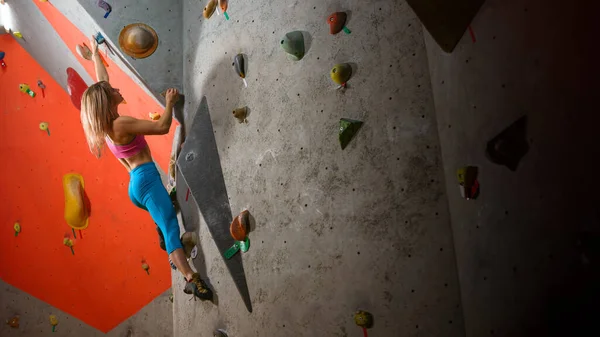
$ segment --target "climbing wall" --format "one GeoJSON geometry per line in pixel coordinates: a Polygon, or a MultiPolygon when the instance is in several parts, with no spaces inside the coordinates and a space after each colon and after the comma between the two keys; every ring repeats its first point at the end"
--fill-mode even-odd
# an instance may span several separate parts
{"type": "MultiPolygon", "coordinates": [[[[216,170],[221,166],[232,217],[247,208],[253,216],[250,251],[241,255],[254,311],[248,312],[203,219],[214,219],[214,214],[199,214],[193,194],[183,206],[187,229],[201,233],[201,252],[193,263],[216,291],[216,304],[192,301],[182,293],[183,279],[174,273],[175,336],[211,336],[213,328],[224,328],[233,336],[347,336],[363,334],[351,318],[358,307],[374,313],[375,324],[370,334],[379,336],[464,336],[458,284],[425,47],[421,25],[405,1],[344,2],[287,0],[275,2],[229,2],[227,21],[222,12],[206,20],[201,13],[207,1],[183,2],[184,90],[186,94],[186,128],[188,132],[204,96],[213,128],[202,128],[214,134],[220,165],[213,163],[214,157],[202,158],[206,166],[216,170]],[[301,61],[291,61],[279,44],[286,33],[296,30],[304,32],[307,52],[301,61]],[[339,149],[338,134],[340,117],[364,121],[363,126],[345,150],[339,149]],[[355,68],[346,90],[338,89],[328,76],[332,66],[347,61],[355,68]],[[326,19],[334,11],[348,11],[347,34],[330,35],[326,19]],[[245,54],[247,89],[234,70],[233,59],[237,53],[245,54]],[[231,115],[234,109],[245,106],[249,109],[248,123],[241,124],[231,115]]],[[[207,178],[198,195],[209,193],[217,182],[207,178]]],[[[185,185],[177,185],[181,200],[187,195],[185,185]]]]}
{"type": "MultiPolygon", "coordinates": [[[[7,66],[0,69],[0,155],[10,159],[10,165],[5,165],[0,176],[1,229],[0,244],[0,276],[4,282],[29,295],[16,298],[36,298],[54,307],[60,324],[69,317],[75,318],[100,331],[107,332],[126,320],[166,291],[170,286],[170,274],[165,252],[159,249],[155,226],[147,213],[133,206],[127,195],[128,175],[119,162],[107,155],[98,161],[92,156],[85,141],[78,112],[72,105],[68,95],[59,85],[19,44],[12,35],[0,35],[0,47],[6,54],[4,60],[7,66]],[[88,229],[74,232],[65,224],[62,176],[68,173],[78,173],[84,176],[86,194],[91,202],[91,215],[88,229]],[[36,97],[18,91],[21,83],[29,84],[36,97]],[[62,243],[66,235],[75,242],[73,251],[62,243]],[[152,267],[148,276],[142,268],[142,259],[152,267]],[[47,87],[44,92],[36,85],[39,78],[47,87]],[[13,226],[17,221],[20,225],[20,233],[16,233],[13,226]],[[48,129],[40,129],[40,123],[47,123],[48,129]]],[[[38,318],[44,316],[44,322],[49,328],[48,315],[35,310],[38,306],[1,300],[3,313],[22,316],[25,328],[41,325],[38,318]]],[[[2,296],[11,296],[12,291],[2,290],[2,296]]],[[[168,324],[161,329],[168,329],[168,324]]]]}
{"type": "Polygon", "coordinates": [[[456,252],[467,336],[598,336],[596,309],[598,301],[598,186],[597,103],[593,96],[597,91],[597,62],[589,43],[594,40],[590,14],[598,12],[583,2],[562,3],[560,7],[538,0],[517,1],[487,0],[471,24],[473,35],[466,33],[452,54],[445,54],[427,34],[426,39],[456,252]],[[527,130],[524,140],[530,148],[514,171],[489,161],[485,154],[487,142],[523,115],[528,117],[527,130]],[[466,165],[479,166],[480,198],[467,201],[460,196],[455,170],[466,165]]]}

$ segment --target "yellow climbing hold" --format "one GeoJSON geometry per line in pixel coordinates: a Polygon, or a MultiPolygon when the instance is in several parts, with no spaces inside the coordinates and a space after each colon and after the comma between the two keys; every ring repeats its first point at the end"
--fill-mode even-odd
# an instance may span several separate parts
{"type": "Polygon", "coordinates": [[[72,229],[82,230],[87,228],[89,220],[89,211],[86,203],[84,191],[84,182],[83,178],[80,174],[70,173],[63,176],[63,184],[65,199],[65,207],[64,216],[67,223],[72,229]]]}
{"type": "Polygon", "coordinates": [[[13,35],[18,38],[23,38],[22,32],[21,34],[19,31],[15,31],[14,33],[13,31],[13,35]]]}
{"type": "Polygon", "coordinates": [[[152,120],[159,120],[161,116],[159,113],[154,112],[150,112],[149,114],[149,118],[152,120]]]}
{"type": "Polygon", "coordinates": [[[147,272],[148,276],[149,274],[149,265],[147,263],[143,262],[142,265],[142,269],[147,272]]]}
{"type": "Polygon", "coordinates": [[[16,222],[13,227],[15,232],[15,236],[19,236],[18,235],[21,231],[21,227],[19,223],[20,222],[16,222]]]}
{"type": "Polygon", "coordinates": [[[50,323],[52,327],[52,332],[55,332],[55,328],[58,324],[58,320],[56,316],[54,315],[50,315],[49,318],[50,323]]]}

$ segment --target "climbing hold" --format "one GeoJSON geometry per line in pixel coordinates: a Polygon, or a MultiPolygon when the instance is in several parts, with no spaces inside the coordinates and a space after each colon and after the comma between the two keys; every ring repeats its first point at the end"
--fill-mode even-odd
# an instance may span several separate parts
{"type": "Polygon", "coordinates": [[[229,259],[235,255],[240,249],[240,241],[235,241],[232,247],[231,247],[224,253],[224,257],[227,259],[229,259]]]}
{"type": "Polygon", "coordinates": [[[373,317],[371,313],[365,311],[359,310],[354,314],[354,318],[355,324],[361,327],[366,328],[371,328],[373,325],[373,317]]]}
{"type": "Polygon", "coordinates": [[[233,65],[237,73],[242,79],[245,87],[247,87],[247,83],[245,79],[245,67],[244,58],[243,54],[238,54],[234,57],[234,61],[232,65],[233,65]]]}
{"type": "Polygon", "coordinates": [[[370,313],[365,311],[359,310],[354,315],[354,320],[355,324],[363,329],[363,333],[365,337],[368,337],[367,329],[371,328],[373,325],[374,321],[373,317],[370,313]]]}
{"type": "Polygon", "coordinates": [[[39,124],[39,129],[43,131],[46,131],[49,136],[50,136],[49,124],[47,122],[43,122],[39,124]]]}
{"type": "Polygon", "coordinates": [[[240,241],[240,250],[245,253],[246,252],[249,250],[250,245],[250,241],[248,237],[246,237],[244,241],[240,241]]]}
{"type": "Polygon", "coordinates": [[[247,118],[247,107],[241,107],[243,108],[238,108],[234,110],[233,111],[233,115],[238,121],[240,123],[244,122],[247,123],[246,116],[247,118]]]}
{"type": "Polygon", "coordinates": [[[244,210],[233,220],[230,226],[230,233],[233,238],[237,241],[242,241],[246,238],[248,230],[249,224],[249,210],[244,210]]]}
{"type": "Polygon", "coordinates": [[[97,32],[95,36],[94,37],[94,38],[99,45],[105,43],[105,39],[101,33],[102,32],[97,32]]]}
{"type": "Polygon", "coordinates": [[[196,234],[193,232],[186,232],[182,235],[181,240],[186,258],[190,258],[194,249],[197,245],[198,240],[196,234]]]}
{"type": "Polygon", "coordinates": [[[139,59],[148,57],[154,53],[158,45],[158,36],[154,29],[147,25],[142,23],[136,23],[125,26],[119,34],[119,43],[121,50],[131,57],[139,59]]]}
{"type": "Polygon", "coordinates": [[[65,204],[64,217],[68,225],[73,229],[82,230],[88,228],[89,218],[89,205],[84,190],[84,182],[83,178],[80,174],[72,173],[63,175],[63,184],[65,200],[65,204]]]}
{"type": "Polygon", "coordinates": [[[173,294],[170,294],[169,297],[170,302],[173,303],[173,294]]]}
{"type": "Polygon", "coordinates": [[[15,237],[18,236],[18,235],[21,231],[21,227],[19,223],[20,222],[16,222],[13,227],[13,228],[15,232],[15,237]]]}
{"type": "Polygon", "coordinates": [[[32,98],[35,97],[36,94],[30,89],[29,85],[23,83],[19,85],[19,90],[23,93],[25,93],[32,97],[32,98]]]}
{"type": "Polygon", "coordinates": [[[68,247],[69,247],[72,253],[73,256],[74,254],[74,250],[73,248],[74,244],[74,240],[72,240],[69,236],[69,234],[66,234],[63,239],[63,244],[68,247]]]}
{"type": "Polygon", "coordinates": [[[342,87],[346,88],[346,83],[350,78],[352,74],[352,67],[347,63],[341,63],[343,64],[338,64],[334,66],[330,72],[330,76],[333,81],[337,84],[338,84],[342,87]]]}
{"type": "Polygon", "coordinates": [[[40,80],[38,80],[37,83],[38,87],[41,89],[43,98],[45,98],[45,89],[46,87],[44,83],[40,80]]]}
{"type": "Polygon", "coordinates": [[[361,127],[363,123],[362,121],[347,119],[343,117],[340,121],[339,136],[339,140],[342,150],[345,149],[348,144],[361,127]]]}
{"type": "Polygon", "coordinates": [[[497,164],[507,166],[510,170],[515,171],[521,159],[529,150],[529,145],[527,141],[527,116],[523,116],[516,121],[487,143],[486,155],[489,160],[497,164]]]}
{"type": "Polygon", "coordinates": [[[79,110],[81,109],[81,98],[88,86],[78,73],[74,69],[69,67],[66,72],[67,72],[67,76],[68,92],[72,102],[75,107],[79,110]]]}
{"type": "Polygon", "coordinates": [[[149,117],[150,119],[155,121],[160,119],[161,115],[158,113],[154,112],[150,112],[149,115],[149,117]]]}
{"type": "Polygon", "coordinates": [[[6,64],[4,60],[5,54],[5,52],[0,51],[0,66],[4,67],[2,68],[6,67],[6,64]]]}
{"type": "Polygon", "coordinates": [[[203,16],[207,19],[209,19],[213,14],[217,5],[217,0],[209,0],[208,4],[207,5],[204,9],[203,12],[203,16]]]}
{"type": "Polygon", "coordinates": [[[98,4],[99,7],[105,10],[105,13],[104,18],[107,18],[111,12],[112,11],[112,7],[106,2],[102,0],[98,0],[97,4],[98,4]]]}
{"type": "Polygon", "coordinates": [[[76,48],[76,50],[79,56],[86,60],[92,60],[92,53],[89,48],[85,45],[77,45],[76,48]]]}
{"type": "Polygon", "coordinates": [[[228,0],[219,0],[219,5],[227,21],[228,19],[229,21],[229,17],[227,13],[228,4],[228,0]]]}
{"type": "Polygon", "coordinates": [[[147,274],[150,275],[149,272],[149,268],[150,268],[148,264],[144,261],[142,261],[142,268],[145,272],[146,271],[147,274]]]}
{"type": "Polygon", "coordinates": [[[55,329],[58,324],[58,320],[56,316],[54,315],[50,315],[49,318],[50,323],[52,327],[52,332],[55,332],[55,329]]]}
{"type": "Polygon", "coordinates": [[[228,335],[225,331],[221,329],[218,329],[213,332],[213,337],[228,337],[228,335]]]}
{"type": "Polygon", "coordinates": [[[22,32],[21,34],[19,31],[15,31],[14,33],[13,31],[13,35],[18,38],[23,38],[22,32]]]}
{"type": "Polygon", "coordinates": [[[478,168],[474,166],[467,166],[461,168],[457,170],[457,176],[460,190],[462,197],[468,200],[477,198],[479,194],[479,183],[477,179],[478,168]]]}
{"type": "Polygon", "coordinates": [[[237,73],[241,78],[245,78],[245,67],[244,58],[242,54],[237,54],[234,59],[234,63],[233,64],[237,73]]]}
{"type": "Polygon", "coordinates": [[[19,328],[19,316],[15,316],[10,319],[6,321],[7,325],[8,325],[12,328],[19,328]]]}
{"type": "Polygon", "coordinates": [[[330,34],[336,34],[340,32],[343,29],[345,33],[350,34],[351,32],[345,25],[347,18],[347,14],[344,12],[336,12],[332,14],[327,18],[327,22],[330,26],[330,34]]]}
{"type": "Polygon", "coordinates": [[[288,53],[293,60],[298,61],[302,59],[305,53],[304,37],[301,31],[293,31],[288,33],[284,37],[280,42],[281,46],[287,54],[288,53]]]}

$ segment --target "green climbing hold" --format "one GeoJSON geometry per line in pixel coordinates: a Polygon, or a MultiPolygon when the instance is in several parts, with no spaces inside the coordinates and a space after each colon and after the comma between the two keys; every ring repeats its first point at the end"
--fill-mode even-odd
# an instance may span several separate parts
{"type": "Polygon", "coordinates": [[[245,241],[239,241],[240,243],[240,247],[241,251],[245,253],[246,252],[249,250],[250,246],[250,241],[248,237],[247,238],[246,236],[245,241]]]}
{"type": "Polygon", "coordinates": [[[338,64],[334,66],[330,72],[330,76],[333,81],[337,84],[341,85],[342,87],[346,87],[346,83],[350,78],[352,74],[352,67],[347,63],[341,63],[343,64],[338,64]]]}
{"type": "Polygon", "coordinates": [[[339,140],[342,150],[345,149],[348,144],[361,127],[363,123],[362,121],[355,120],[343,118],[340,121],[339,136],[339,140]]]}
{"type": "Polygon", "coordinates": [[[229,259],[235,255],[240,249],[240,241],[235,241],[235,242],[232,247],[231,247],[224,253],[224,257],[227,259],[229,259]]]}
{"type": "Polygon", "coordinates": [[[289,54],[293,60],[298,61],[302,59],[305,53],[305,49],[304,38],[302,32],[298,31],[293,31],[286,34],[280,42],[281,46],[285,52],[289,54]]]}

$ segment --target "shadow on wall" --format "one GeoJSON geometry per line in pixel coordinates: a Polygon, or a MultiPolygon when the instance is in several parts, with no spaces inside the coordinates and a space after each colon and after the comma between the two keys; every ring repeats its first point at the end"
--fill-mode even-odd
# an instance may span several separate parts
{"type": "MultiPolygon", "coordinates": [[[[202,215],[221,255],[235,243],[229,231],[229,225],[233,219],[215,136],[216,131],[213,127],[214,120],[229,119],[222,124],[231,126],[235,124],[231,111],[216,111],[211,114],[207,97],[213,97],[221,90],[238,87],[241,91],[239,79],[234,76],[230,76],[221,81],[209,81],[209,88],[204,87],[201,92],[205,93],[196,112],[193,115],[190,108],[191,102],[187,102],[185,114],[187,118],[185,124],[188,128],[180,156],[177,163],[180,171],[180,186],[189,185],[190,193],[181,193],[178,199],[183,199],[182,214],[187,213],[185,220],[193,220],[190,222],[184,221],[184,225],[189,223],[185,230],[196,231],[200,237],[200,226],[194,225],[200,223],[197,209],[202,215]],[[190,195],[196,203],[190,202],[190,195]]],[[[224,261],[244,301],[249,312],[253,311],[242,261],[241,253],[237,253],[233,258],[224,261]]],[[[218,66],[212,69],[209,78],[216,78],[218,73],[228,74],[232,72],[230,59],[222,59],[218,66]]],[[[203,277],[209,277],[206,273],[206,262],[204,257],[194,260],[194,265],[203,277]]],[[[199,246],[199,254],[203,250],[199,246]]],[[[219,293],[217,288],[214,293],[219,293]]]]}

